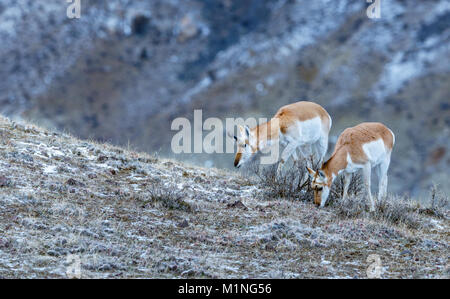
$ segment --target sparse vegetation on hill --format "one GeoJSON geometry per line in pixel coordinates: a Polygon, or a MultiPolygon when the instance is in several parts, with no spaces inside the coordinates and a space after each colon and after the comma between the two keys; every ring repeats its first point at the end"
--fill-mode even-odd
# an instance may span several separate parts
{"type": "Polygon", "coordinates": [[[16,123],[0,116],[0,278],[64,278],[70,262],[68,255],[78,256],[81,261],[81,275],[85,278],[118,278],[122,277],[171,278],[193,277],[200,278],[367,278],[368,256],[376,253],[381,257],[383,278],[449,278],[449,226],[448,199],[436,189],[432,194],[433,204],[425,207],[414,201],[391,196],[384,202],[378,202],[376,214],[370,214],[365,200],[356,195],[345,201],[339,200],[339,186],[335,187],[336,198],[324,209],[317,209],[304,191],[292,196],[272,191],[277,187],[262,183],[256,176],[242,175],[216,169],[205,169],[109,145],[79,140],[68,135],[50,132],[31,125],[16,123]]]}
{"type": "MultiPolygon", "coordinates": [[[[294,1],[280,0],[154,0],[150,1],[120,0],[82,1],[81,19],[69,20],[66,14],[67,0],[2,0],[0,4],[0,113],[12,117],[24,117],[47,128],[64,129],[86,139],[91,137],[118,145],[126,145],[129,141],[142,151],[161,151],[168,156],[173,133],[170,129],[172,121],[179,117],[193,118],[194,109],[202,109],[203,118],[270,117],[282,106],[300,100],[314,101],[322,105],[333,118],[330,146],[344,129],[365,121],[381,121],[393,130],[397,138],[390,173],[391,191],[425,198],[433,183],[438,183],[449,194],[450,142],[450,71],[450,49],[448,45],[450,12],[447,0],[421,1],[383,1],[381,20],[369,19],[366,13],[369,3],[363,0],[298,0],[294,1]]],[[[230,155],[186,155],[182,158],[202,166],[231,167],[230,155]]]]}

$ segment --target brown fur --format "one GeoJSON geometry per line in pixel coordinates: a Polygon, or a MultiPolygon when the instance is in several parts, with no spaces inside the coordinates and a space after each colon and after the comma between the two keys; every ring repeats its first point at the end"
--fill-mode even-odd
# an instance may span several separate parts
{"type": "Polygon", "coordinates": [[[301,101],[281,107],[275,115],[274,118],[278,118],[280,121],[280,131],[285,135],[287,131],[290,126],[291,126],[297,121],[305,121],[319,116],[324,124],[325,129],[330,127],[330,120],[329,115],[324,108],[317,104],[312,102],[301,101]]]}
{"type": "Polygon", "coordinates": [[[279,138],[279,126],[275,125],[273,120],[271,120],[267,122],[256,127],[252,129],[251,128],[252,133],[256,136],[257,140],[257,148],[254,150],[260,150],[259,147],[259,142],[261,139],[268,140],[274,140],[279,138]]]}
{"type": "Polygon", "coordinates": [[[238,152],[235,157],[234,166],[237,166],[241,158],[242,154],[243,153],[238,152]]]}
{"type": "Polygon", "coordinates": [[[347,153],[349,153],[353,163],[362,164],[366,163],[368,159],[363,150],[363,145],[370,142],[375,141],[381,138],[387,148],[392,150],[394,143],[394,139],[392,133],[386,126],[381,123],[362,123],[357,126],[345,129],[339,137],[332,155],[330,159],[322,165],[322,169],[329,178],[334,172],[335,176],[339,170],[344,169],[347,165],[347,153]]]}
{"type": "Polygon", "coordinates": [[[257,136],[258,144],[261,138],[267,138],[267,140],[278,139],[280,130],[284,134],[286,134],[290,126],[294,125],[296,121],[305,121],[316,117],[320,117],[324,125],[329,131],[330,125],[330,119],[329,115],[325,109],[316,103],[304,101],[298,102],[281,107],[271,120],[252,129],[252,132],[257,136]],[[275,118],[278,119],[279,125],[277,126],[272,124],[275,118]]]}
{"type": "Polygon", "coordinates": [[[319,205],[321,204],[321,192],[319,192],[316,190],[314,190],[314,204],[319,205]]]}
{"type": "MultiPolygon", "coordinates": [[[[262,149],[259,147],[265,145],[270,140],[275,140],[279,139],[280,131],[284,134],[286,134],[289,128],[298,121],[305,121],[316,117],[320,117],[324,125],[324,129],[329,133],[330,125],[330,117],[324,108],[317,104],[312,102],[301,101],[281,107],[271,120],[265,123],[250,129],[252,135],[256,136],[256,146],[251,145],[252,154],[262,149]]],[[[239,147],[235,159],[235,166],[237,165],[242,157],[243,148],[239,147]]],[[[241,135],[244,134],[241,127],[241,135]]],[[[248,144],[248,139],[244,142],[248,144]]]]}

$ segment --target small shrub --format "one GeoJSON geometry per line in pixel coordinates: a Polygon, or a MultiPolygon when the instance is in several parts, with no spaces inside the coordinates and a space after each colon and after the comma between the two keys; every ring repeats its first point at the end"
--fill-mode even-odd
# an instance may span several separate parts
{"type": "Polygon", "coordinates": [[[277,176],[277,170],[279,163],[271,165],[261,165],[254,163],[249,167],[249,171],[256,176],[258,184],[264,191],[264,196],[270,198],[284,198],[292,200],[296,199],[307,200],[313,200],[313,192],[311,188],[311,182],[306,167],[306,162],[299,162],[291,166],[285,165],[281,174],[277,176]]]}
{"type": "MultiPolygon", "coordinates": [[[[342,199],[344,190],[344,175],[339,175],[334,181],[330,191],[330,195],[327,201],[329,203],[342,199]]],[[[357,173],[353,174],[352,178],[349,185],[348,192],[349,197],[354,197],[359,195],[364,189],[363,181],[361,173],[357,173]]]]}
{"type": "Polygon", "coordinates": [[[356,196],[350,196],[345,199],[339,198],[338,200],[336,197],[331,201],[329,205],[336,210],[336,214],[342,218],[346,219],[351,218],[357,218],[364,215],[366,211],[366,202],[363,198],[356,196]]]}
{"type": "Polygon", "coordinates": [[[419,209],[419,213],[433,216],[440,218],[446,218],[448,217],[449,207],[449,199],[447,195],[440,191],[439,190],[437,185],[434,185],[431,190],[431,194],[430,206],[425,208],[421,208],[419,209]]]}
{"type": "Polygon", "coordinates": [[[375,212],[372,213],[368,211],[369,207],[369,200],[363,195],[358,196],[350,196],[345,199],[339,199],[334,201],[331,206],[339,217],[343,219],[351,219],[362,218],[373,219],[379,221],[384,221],[398,225],[404,225],[409,228],[418,229],[421,225],[418,210],[418,203],[409,198],[400,198],[392,196],[388,196],[379,202],[375,197],[375,212]]]}
{"type": "Polygon", "coordinates": [[[163,207],[170,210],[179,210],[188,212],[192,212],[192,208],[191,205],[184,201],[185,194],[182,192],[175,189],[163,186],[159,184],[152,184],[147,191],[148,191],[148,197],[145,201],[145,203],[149,203],[162,206],[163,207]]]}
{"type": "Polygon", "coordinates": [[[376,201],[376,210],[373,216],[375,219],[384,220],[397,225],[406,225],[407,227],[416,229],[421,226],[418,211],[419,203],[409,198],[401,197],[388,196],[380,201],[376,201]]]}

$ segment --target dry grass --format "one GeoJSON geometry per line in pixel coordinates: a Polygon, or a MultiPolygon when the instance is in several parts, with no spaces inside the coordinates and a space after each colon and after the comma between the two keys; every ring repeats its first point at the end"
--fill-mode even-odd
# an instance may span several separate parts
{"type": "MultiPolygon", "coordinates": [[[[305,160],[294,163],[285,165],[280,175],[277,174],[277,169],[280,163],[276,163],[272,165],[259,165],[254,161],[248,168],[248,172],[257,178],[257,183],[264,191],[262,195],[265,198],[272,198],[270,199],[282,198],[292,200],[312,201],[313,198],[311,186],[311,180],[306,169],[307,164],[305,160]]],[[[313,168],[317,168],[317,165],[313,164],[313,168]]]]}
{"type": "Polygon", "coordinates": [[[431,196],[430,203],[431,204],[427,207],[421,208],[419,209],[419,213],[434,216],[439,218],[443,218],[448,217],[448,213],[450,206],[450,202],[449,198],[444,192],[440,191],[438,186],[437,185],[433,185],[430,196],[431,196]]]}
{"type": "Polygon", "coordinates": [[[193,210],[192,206],[188,203],[183,200],[187,195],[183,192],[173,188],[173,187],[169,188],[160,184],[153,183],[147,188],[148,195],[144,203],[144,208],[146,204],[150,204],[155,207],[162,207],[169,210],[176,210],[188,212],[192,212],[193,210]]]}
{"type": "MultiPolygon", "coordinates": [[[[434,186],[430,192],[430,207],[423,207],[418,201],[406,196],[402,197],[390,194],[383,199],[378,200],[375,194],[373,195],[375,202],[375,212],[368,212],[368,207],[369,201],[366,195],[362,182],[362,177],[359,175],[355,175],[352,180],[349,187],[349,197],[344,200],[342,197],[342,191],[338,192],[334,192],[330,206],[336,210],[336,214],[345,219],[359,218],[372,219],[378,221],[385,221],[392,224],[406,227],[410,229],[419,229],[422,225],[421,214],[425,214],[430,216],[434,216],[441,219],[447,217],[449,204],[448,197],[443,194],[439,193],[434,186]]],[[[343,179],[339,180],[335,190],[342,190],[343,183],[343,179]]]]}
{"type": "Polygon", "coordinates": [[[418,204],[417,202],[405,197],[397,197],[391,195],[380,201],[376,200],[375,212],[368,212],[368,200],[363,196],[350,196],[345,199],[341,199],[334,201],[331,205],[337,215],[343,219],[370,219],[378,221],[385,221],[392,224],[406,227],[412,229],[417,229],[421,227],[420,217],[418,211],[418,204]]]}
{"type": "MultiPolygon", "coordinates": [[[[436,185],[431,191],[431,203],[429,207],[423,207],[416,201],[407,197],[400,197],[393,195],[389,195],[381,201],[376,200],[376,194],[373,195],[376,202],[376,208],[375,212],[369,212],[369,201],[366,196],[361,173],[355,173],[352,178],[348,191],[348,197],[343,200],[344,179],[342,175],[337,178],[333,184],[327,204],[341,219],[365,219],[379,221],[384,221],[392,224],[406,227],[410,229],[417,229],[421,227],[421,219],[420,214],[425,214],[443,219],[448,210],[448,197],[438,192],[436,185]]],[[[281,198],[291,200],[300,200],[308,202],[313,202],[313,191],[310,186],[311,182],[307,172],[305,162],[301,162],[284,171],[281,175],[277,175],[277,171],[278,164],[266,166],[259,166],[254,162],[249,168],[249,172],[256,175],[259,186],[263,191],[261,197],[273,199],[281,198]]]]}
{"type": "Polygon", "coordinates": [[[449,220],[439,192],[435,192],[434,203],[427,208],[401,205],[392,200],[378,205],[379,214],[370,215],[366,210],[367,202],[354,195],[346,202],[336,201],[324,209],[318,209],[309,198],[308,184],[299,183],[299,175],[307,181],[303,166],[286,171],[285,179],[279,180],[268,170],[273,175],[262,176],[263,181],[222,170],[201,168],[130,151],[117,147],[78,140],[68,135],[52,133],[32,126],[16,124],[0,117],[0,172],[2,176],[0,190],[0,278],[65,278],[68,265],[67,257],[72,254],[80,258],[83,278],[321,278],[366,278],[367,255],[378,254],[382,257],[384,271],[382,277],[394,278],[407,277],[447,277],[449,220]],[[420,225],[414,228],[407,216],[413,212],[420,225]]]}
{"type": "MultiPolygon", "coordinates": [[[[330,203],[339,200],[343,197],[344,185],[344,179],[343,175],[339,175],[334,181],[330,191],[330,197],[327,202],[330,203]]],[[[358,173],[353,174],[348,190],[348,195],[351,196],[359,196],[364,190],[362,175],[358,172],[358,173]]]]}

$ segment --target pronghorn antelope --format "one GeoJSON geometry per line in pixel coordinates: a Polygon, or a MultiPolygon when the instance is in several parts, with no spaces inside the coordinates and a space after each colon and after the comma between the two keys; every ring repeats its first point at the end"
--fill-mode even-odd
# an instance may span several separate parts
{"type": "Polygon", "coordinates": [[[285,147],[282,153],[278,171],[279,172],[283,164],[292,156],[295,162],[299,160],[296,151],[298,148],[303,157],[307,158],[313,154],[321,163],[327,151],[328,145],[328,137],[332,122],[331,118],[325,109],[316,103],[302,101],[281,107],[271,120],[253,128],[239,126],[238,136],[233,136],[238,146],[238,148],[233,165],[238,168],[248,161],[257,153],[264,150],[273,145],[280,144],[285,147]]]}
{"type": "Polygon", "coordinates": [[[370,201],[370,210],[375,211],[375,204],[370,191],[371,169],[375,166],[379,181],[379,187],[378,198],[379,200],[386,196],[388,175],[387,174],[390,162],[391,154],[395,141],[395,135],[391,130],[381,123],[362,123],[354,127],[345,129],[338,139],[333,153],[330,159],[322,165],[321,169],[317,171],[308,168],[308,172],[312,178],[312,187],[314,191],[314,203],[324,207],[329,194],[331,185],[336,176],[342,172],[344,173],[344,199],[348,196],[348,189],[353,173],[359,169],[363,169],[363,177],[370,201]]]}

